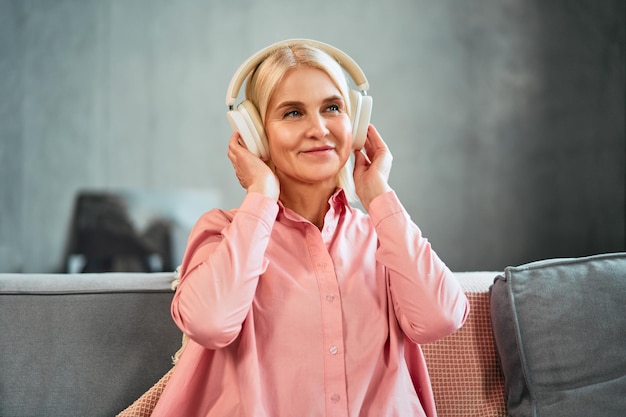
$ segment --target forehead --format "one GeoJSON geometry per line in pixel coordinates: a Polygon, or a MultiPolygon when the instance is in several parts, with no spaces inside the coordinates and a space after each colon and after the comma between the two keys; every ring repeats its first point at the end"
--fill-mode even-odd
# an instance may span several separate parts
{"type": "Polygon", "coordinates": [[[334,95],[341,96],[340,90],[328,74],[320,69],[302,66],[289,70],[275,88],[271,98],[270,102],[275,104],[284,100],[297,101],[303,101],[319,99],[323,99],[334,95]]]}

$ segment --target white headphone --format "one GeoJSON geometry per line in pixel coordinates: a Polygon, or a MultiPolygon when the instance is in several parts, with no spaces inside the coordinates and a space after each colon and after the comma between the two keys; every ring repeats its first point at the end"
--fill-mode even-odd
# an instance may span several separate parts
{"type": "Polygon", "coordinates": [[[356,62],[341,50],[321,42],[307,39],[291,39],[270,45],[250,57],[240,65],[229,83],[226,96],[226,103],[228,107],[227,118],[233,130],[239,132],[244,142],[249,150],[264,160],[269,160],[268,145],[263,123],[258,111],[252,102],[245,100],[237,106],[237,110],[233,109],[240,89],[246,77],[264,60],[276,49],[293,44],[308,44],[317,48],[333,57],[348,73],[360,91],[350,90],[351,114],[351,120],[353,131],[353,149],[359,150],[364,146],[371,114],[373,101],[366,93],[369,88],[369,84],[365,75],[356,62]]]}

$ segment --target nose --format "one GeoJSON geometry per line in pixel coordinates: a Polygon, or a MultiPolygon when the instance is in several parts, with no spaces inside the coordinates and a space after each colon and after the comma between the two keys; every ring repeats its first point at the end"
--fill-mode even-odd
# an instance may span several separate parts
{"type": "Polygon", "coordinates": [[[327,127],[325,118],[321,115],[317,113],[308,115],[310,116],[307,118],[306,133],[306,137],[319,138],[323,138],[329,134],[329,130],[327,127]]]}

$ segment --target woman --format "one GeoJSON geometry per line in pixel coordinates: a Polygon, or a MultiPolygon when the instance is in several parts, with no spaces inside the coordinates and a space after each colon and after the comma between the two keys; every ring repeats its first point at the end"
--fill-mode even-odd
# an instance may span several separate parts
{"type": "Polygon", "coordinates": [[[388,182],[392,156],[377,130],[370,124],[363,152],[353,151],[348,84],[339,64],[326,53],[306,41],[292,41],[273,51],[248,77],[246,95],[259,111],[267,138],[269,160],[265,162],[248,150],[237,131],[230,138],[228,154],[240,183],[247,192],[238,210],[212,210],[201,217],[191,232],[181,269],[181,279],[172,304],[173,319],[189,340],[153,414],[153,416],[436,416],[427,370],[417,344],[432,342],[459,329],[470,309],[459,284],[406,213],[388,182]],[[346,195],[355,192],[367,214],[350,206],[346,195]],[[353,180],[345,174],[352,153],[354,157],[353,180]]]}

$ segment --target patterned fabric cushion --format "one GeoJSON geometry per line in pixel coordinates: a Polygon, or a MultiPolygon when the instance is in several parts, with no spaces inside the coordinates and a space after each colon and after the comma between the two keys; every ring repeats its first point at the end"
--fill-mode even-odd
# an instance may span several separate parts
{"type": "MultiPolygon", "coordinates": [[[[468,297],[471,307],[470,315],[464,327],[454,334],[431,344],[422,346],[429,370],[434,392],[439,417],[500,417],[505,416],[504,384],[493,341],[489,311],[489,288],[498,272],[468,272],[456,274],[468,297]]],[[[149,417],[171,374],[171,370],[148,391],[116,417],[149,417]]]]}
{"type": "Polygon", "coordinates": [[[503,377],[499,364],[492,333],[489,306],[489,288],[498,272],[467,272],[456,274],[470,302],[470,314],[463,328],[451,335],[434,343],[422,346],[427,363],[435,397],[439,417],[501,417],[506,415],[503,377]]]}
{"type": "Polygon", "coordinates": [[[116,417],[149,417],[151,414],[173,371],[173,367],[153,386],[131,405],[117,415],[116,417]]]}

